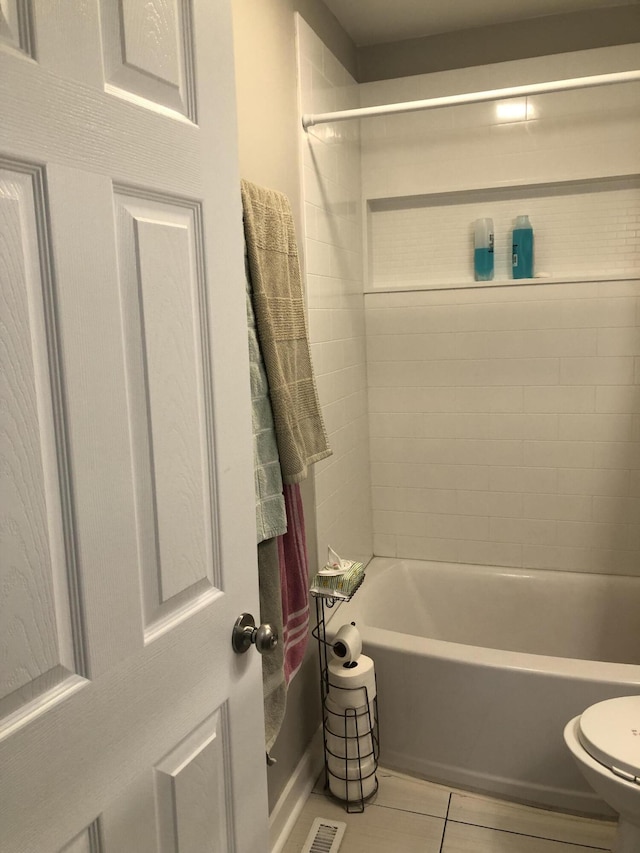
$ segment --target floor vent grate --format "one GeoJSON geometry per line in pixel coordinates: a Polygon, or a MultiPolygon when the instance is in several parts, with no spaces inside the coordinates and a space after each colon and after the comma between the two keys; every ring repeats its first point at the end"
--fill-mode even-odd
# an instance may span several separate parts
{"type": "Polygon", "coordinates": [[[303,847],[300,853],[338,853],[344,833],[346,829],[346,823],[322,818],[316,818],[313,823],[311,829],[303,847]]]}

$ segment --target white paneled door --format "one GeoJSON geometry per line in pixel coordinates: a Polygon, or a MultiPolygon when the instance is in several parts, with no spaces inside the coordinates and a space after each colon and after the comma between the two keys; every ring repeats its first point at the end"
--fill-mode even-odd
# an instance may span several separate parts
{"type": "Polygon", "coordinates": [[[256,853],[268,850],[265,759],[260,660],[254,650],[240,657],[231,651],[232,624],[243,610],[258,614],[246,320],[229,0],[0,0],[0,852],[5,853],[256,853]]]}

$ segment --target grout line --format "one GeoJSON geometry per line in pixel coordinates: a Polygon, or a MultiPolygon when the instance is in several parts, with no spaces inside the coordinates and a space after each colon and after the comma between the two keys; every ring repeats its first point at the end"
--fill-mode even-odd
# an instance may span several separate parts
{"type": "Polygon", "coordinates": [[[414,814],[421,817],[427,817],[439,820],[446,820],[446,817],[439,814],[434,814],[413,809],[387,805],[378,803],[374,801],[368,804],[372,807],[398,811],[405,813],[414,814]]]}
{"type": "Polygon", "coordinates": [[[448,817],[451,805],[452,798],[453,796],[453,792],[449,792],[447,807],[443,826],[442,835],[439,851],[439,853],[443,853],[444,844],[449,817],[448,817]]]}
{"type": "Polygon", "coordinates": [[[528,833],[505,829],[473,823],[468,821],[455,820],[447,818],[447,823],[449,822],[486,829],[490,831],[524,837],[539,839],[575,847],[597,851],[604,851],[604,853],[611,853],[609,848],[598,847],[588,844],[584,844],[579,842],[562,840],[555,838],[537,835],[532,835],[528,833]]]}
{"type": "Polygon", "coordinates": [[[445,816],[445,821],[449,820],[449,814],[452,802],[452,800],[454,793],[455,792],[451,791],[449,793],[447,806],[447,810],[445,816]]]}

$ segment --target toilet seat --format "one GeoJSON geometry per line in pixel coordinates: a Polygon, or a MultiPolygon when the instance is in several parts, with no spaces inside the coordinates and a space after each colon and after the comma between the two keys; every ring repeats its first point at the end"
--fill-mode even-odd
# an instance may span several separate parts
{"type": "Polygon", "coordinates": [[[640,695],[610,699],[596,704],[587,709],[580,717],[578,733],[581,745],[596,760],[607,767],[616,775],[630,782],[634,782],[640,786],[640,695]]]}

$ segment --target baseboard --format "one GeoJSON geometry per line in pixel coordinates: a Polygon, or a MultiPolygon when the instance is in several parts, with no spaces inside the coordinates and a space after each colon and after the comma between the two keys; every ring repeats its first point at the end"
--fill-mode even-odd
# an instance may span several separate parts
{"type": "Polygon", "coordinates": [[[606,818],[614,816],[614,812],[593,792],[585,789],[556,788],[511,778],[506,778],[461,767],[427,760],[417,755],[399,751],[385,750],[381,756],[385,768],[413,775],[447,787],[457,788],[503,799],[517,802],[536,807],[598,818],[606,818]]]}
{"type": "Polygon", "coordinates": [[[270,847],[271,853],[281,853],[290,833],[306,802],[322,769],[324,762],[322,726],[321,724],[286,785],[271,813],[269,821],[270,847]]]}

